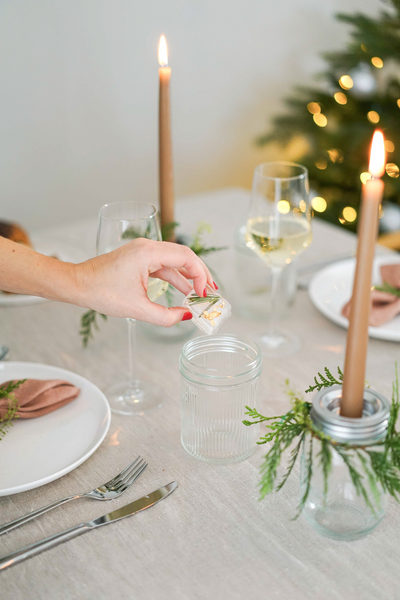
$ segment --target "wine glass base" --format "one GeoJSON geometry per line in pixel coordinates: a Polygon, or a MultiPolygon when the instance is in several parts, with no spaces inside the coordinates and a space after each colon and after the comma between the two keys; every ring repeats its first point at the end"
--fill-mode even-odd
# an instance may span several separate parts
{"type": "Polygon", "coordinates": [[[110,405],[111,411],[114,413],[128,416],[141,415],[148,411],[158,408],[162,406],[165,395],[162,389],[158,386],[146,381],[137,381],[132,387],[127,381],[112,386],[105,391],[106,396],[110,405]]]}
{"type": "Polygon", "coordinates": [[[273,358],[276,357],[288,356],[296,353],[300,350],[302,345],[299,337],[291,332],[283,330],[277,330],[270,334],[264,334],[254,341],[258,344],[262,351],[264,356],[273,358]]]}

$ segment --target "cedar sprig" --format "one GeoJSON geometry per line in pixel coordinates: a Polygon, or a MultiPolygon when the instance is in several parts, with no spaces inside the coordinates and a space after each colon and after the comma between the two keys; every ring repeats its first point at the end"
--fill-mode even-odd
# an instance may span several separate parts
{"type": "Polygon", "coordinates": [[[93,334],[93,329],[99,330],[99,326],[97,322],[97,316],[99,315],[103,320],[107,320],[107,316],[103,314],[97,312],[91,309],[90,309],[82,315],[81,320],[81,329],[79,333],[82,337],[82,342],[84,347],[87,347],[89,340],[94,337],[93,334]]]}
{"type": "MultiPolygon", "coordinates": [[[[337,442],[316,428],[310,416],[312,404],[304,401],[300,395],[290,389],[286,381],[286,390],[293,406],[286,414],[273,417],[265,417],[256,410],[246,406],[246,413],[252,420],[244,420],[243,424],[247,426],[264,422],[268,432],[256,443],[261,444],[271,444],[261,467],[260,500],[273,491],[279,491],[284,486],[293,470],[302,447],[305,447],[305,462],[303,472],[302,493],[296,517],[300,514],[309,496],[315,460],[322,472],[324,485],[324,496],[327,497],[334,452],[339,455],[348,469],[351,480],[358,495],[362,496],[373,514],[379,506],[379,487],[400,502],[400,433],[395,428],[400,409],[398,373],[396,364],[395,380],[393,384],[392,401],[386,438],[372,446],[362,446],[337,442]],[[296,446],[291,450],[288,463],[282,479],[277,484],[278,472],[284,452],[292,446],[297,437],[296,446]],[[316,439],[319,444],[319,451],[315,451],[316,439]]],[[[338,379],[334,377],[328,369],[324,369],[325,377],[319,373],[314,379],[316,385],[308,387],[307,392],[331,386],[342,382],[342,372],[338,368],[338,379]]]]}
{"type": "Polygon", "coordinates": [[[318,372],[318,375],[314,379],[315,385],[310,385],[308,389],[304,392],[308,393],[312,392],[316,390],[320,391],[322,388],[326,388],[331,386],[337,384],[341,385],[343,380],[343,374],[340,368],[338,366],[338,378],[334,377],[330,371],[326,366],[324,369],[325,376],[318,372]]]}
{"type": "Polygon", "coordinates": [[[384,283],[380,286],[374,286],[374,290],[385,292],[393,295],[397,297],[400,297],[400,289],[397,288],[391,285],[387,282],[382,282],[384,283]]]}
{"type": "Polygon", "coordinates": [[[22,380],[14,381],[9,382],[7,386],[0,387],[0,398],[7,398],[8,402],[7,410],[3,418],[0,418],[0,441],[3,439],[7,432],[10,427],[13,426],[13,419],[19,418],[17,414],[18,406],[17,400],[15,396],[14,391],[22,385],[27,379],[22,380]]]}

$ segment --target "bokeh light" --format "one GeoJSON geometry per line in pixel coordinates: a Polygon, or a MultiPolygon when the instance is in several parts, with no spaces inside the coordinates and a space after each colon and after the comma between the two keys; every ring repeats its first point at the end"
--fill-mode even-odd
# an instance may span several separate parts
{"type": "Polygon", "coordinates": [[[339,84],[342,88],[347,90],[352,88],[354,84],[353,81],[353,79],[348,75],[342,75],[339,80],[339,84]]]}
{"type": "Polygon", "coordinates": [[[378,57],[375,57],[371,58],[371,63],[377,68],[382,68],[384,63],[382,59],[378,57]]]}
{"type": "Polygon", "coordinates": [[[397,165],[394,163],[387,163],[386,166],[386,172],[390,177],[395,178],[399,177],[400,171],[398,165],[397,165]]]}
{"type": "Polygon", "coordinates": [[[318,212],[323,212],[327,209],[327,204],[326,200],[322,197],[317,196],[313,198],[311,203],[314,210],[318,212]]]}
{"type": "Polygon", "coordinates": [[[340,92],[336,92],[334,95],[334,98],[337,103],[343,105],[347,104],[347,97],[344,93],[340,92]]]}
{"type": "Polygon", "coordinates": [[[320,127],[324,127],[326,126],[328,121],[326,116],[320,113],[321,114],[314,114],[313,117],[314,122],[320,127]]]}
{"type": "Polygon", "coordinates": [[[370,111],[367,113],[367,117],[370,122],[375,124],[379,122],[380,120],[380,115],[375,111],[370,111]]]}
{"type": "Polygon", "coordinates": [[[360,179],[363,184],[365,184],[368,180],[372,178],[371,174],[368,172],[364,172],[360,174],[360,179]]]}
{"type": "Polygon", "coordinates": [[[321,111],[321,107],[318,103],[314,102],[311,102],[307,104],[307,107],[308,111],[312,114],[319,114],[321,111]]]}
{"type": "Polygon", "coordinates": [[[277,204],[277,208],[280,213],[285,214],[289,213],[290,211],[290,203],[286,200],[280,200],[277,204]]]}
{"type": "Polygon", "coordinates": [[[389,140],[385,140],[385,150],[388,152],[394,152],[395,148],[395,146],[393,142],[389,140]]]}
{"type": "Polygon", "coordinates": [[[355,221],[357,217],[357,211],[352,207],[347,206],[343,209],[342,213],[343,217],[346,221],[351,223],[355,221]]]}

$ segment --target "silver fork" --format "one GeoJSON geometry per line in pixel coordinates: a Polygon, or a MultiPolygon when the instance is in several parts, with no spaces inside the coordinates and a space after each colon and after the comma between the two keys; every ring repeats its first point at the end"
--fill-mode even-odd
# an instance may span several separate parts
{"type": "Polygon", "coordinates": [[[91,491],[67,497],[39,509],[6,524],[0,527],[0,535],[5,533],[55,508],[72,500],[83,498],[83,497],[98,500],[111,500],[117,498],[127,490],[141,475],[149,464],[139,456],[122,471],[109,481],[91,491]]]}

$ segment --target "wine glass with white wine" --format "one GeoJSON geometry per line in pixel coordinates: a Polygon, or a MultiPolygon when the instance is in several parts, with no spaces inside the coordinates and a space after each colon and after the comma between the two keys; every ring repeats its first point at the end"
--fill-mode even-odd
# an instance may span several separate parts
{"type": "MultiPolygon", "coordinates": [[[[154,206],[150,204],[128,201],[107,204],[100,209],[97,239],[97,255],[109,252],[137,238],[147,238],[161,242],[161,235],[158,214],[154,206]]],[[[136,320],[127,318],[128,326],[128,356],[129,362],[128,379],[117,383],[105,391],[113,412],[125,415],[132,415],[141,414],[150,409],[161,406],[164,394],[161,388],[148,381],[139,380],[136,375],[136,363],[137,359],[136,342],[136,320]]],[[[168,283],[156,278],[149,278],[147,294],[152,302],[168,289],[168,283]]]]}
{"type": "Polygon", "coordinates": [[[256,167],[254,174],[250,210],[246,233],[246,244],[270,267],[272,279],[268,328],[258,341],[265,355],[273,357],[282,356],[294,353],[300,348],[300,341],[296,335],[291,332],[277,330],[276,323],[279,282],[282,271],[297,256],[309,246],[312,240],[311,218],[312,213],[309,201],[308,173],[306,167],[290,162],[272,162],[262,164],[256,167]]]}

